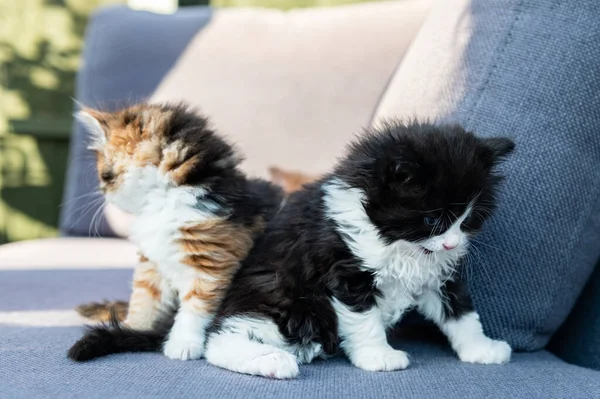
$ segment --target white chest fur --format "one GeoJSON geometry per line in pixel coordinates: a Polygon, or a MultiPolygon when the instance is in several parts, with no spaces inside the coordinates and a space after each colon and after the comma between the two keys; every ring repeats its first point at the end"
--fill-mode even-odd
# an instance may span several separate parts
{"type": "Polygon", "coordinates": [[[354,255],[360,259],[365,270],[375,273],[375,283],[381,294],[377,301],[381,321],[386,327],[396,323],[407,309],[417,304],[420,298],[433,292],[439,293],[440,288],[453,271],[457,262],[464,253],[464,249],[458,248],[453,251],[425,254],[421,246],[405,241],[398,241],[389,245],[381,239],[376,228],[367,216],[363,206],[364,194],[361,190],[349,187],[339,180],[333,180],[324,186],[326,210],[328,216],[336,222],[338,231],[354,255]]]}
{"type": "Polygon", "coordinates": [[[151,168],[145,168],[136,172],[137,184],[127,182],[121,193],[117,193],[112,200],[118,205],[132,198],[137,198],[134,221],[131,228],[130,238],[139,248],[142,254],[157,264],[161,274],[168,278],[179,275],[185,267],[179,263],[184,255],[178,242],[181,237],[180,228],[192,224],[200,223],[216,217],[215,214],[219,209],[218,205],[208,200],[202,200],[206,193],[202,188],[192,187],[177,187],[172,185],[166,180],[160,178],[158,172],[151,168]]]}

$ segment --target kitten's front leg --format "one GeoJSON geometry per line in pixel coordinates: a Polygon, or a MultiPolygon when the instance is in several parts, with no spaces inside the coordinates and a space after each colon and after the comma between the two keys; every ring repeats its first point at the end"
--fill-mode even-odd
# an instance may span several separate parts
{"type": "Polygon", "coordinates": [[[440,293],[433,291],[426,291],[420,299],[418,307],[422,314],[436,323],[447,337],[452,347],[462,362],[486,364],[500,364],[508,362],[511,356],[512,349],[505,341],[493,340],[485,335],[477,313],[472,306],[472,302],[465,285],[458,279],[457,281],[447,281],[443,287],[440,293]]]}
{"type": "Polygon", "coordinates": [[[127,316],[124,323],[128,327],[141,330],[146,330],[151,329],[158,317],[170,307],[172,307],[176,297],[159,273],[156,264],[141,256],[139,262],[134,271],[132,289],[132,293],[130,297],[127,316]]]}
{"type": "Polygon", "coordinates": [[[388,371],[404,369],[409,366],[409,359],[405,352],[393,349],[388,343],[385,330],[380,317],[378,308],[374,305],[371,309],[361,312],[355,312],[334,297],[332,304],[337,315],[339,336],[342,340],[341,346],[353,365],[366,371],[388,371]]]}
{"type": "Polygon", "coordinates": [[[163,349],[163,353],[171,359],[186,360],[200,359],[203,355],[206,335],[205,330],[213,318],[227,285],[218,281],[212,282],[203,277],[192,279],[191,283],[184,282],[177,287],[179,292],[180,306],[173,325],[163,349]]]}

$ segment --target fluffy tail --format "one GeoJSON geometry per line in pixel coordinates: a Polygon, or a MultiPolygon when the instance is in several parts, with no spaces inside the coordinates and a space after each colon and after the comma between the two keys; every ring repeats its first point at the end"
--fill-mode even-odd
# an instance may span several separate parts
{"type": "Polygon", "coordinates": [[[112,312],[115,312],[118,320],[121,321],[125,320],[128,309],[128,302],[122,301],[110,301],[105,300],[102,302],[94,302],[80,305],[76,309],[77,312],[84,317],[97,321],[108,322],[110,321],[112,312]]]}
{"type": "Polygon", "coordinates": [[[152,330],[146,331],[136,330],[121,326],[114,311],[111,313],[111,319],[110,324],[105,324],[98,326],[90,327],[86,334],[69,349],[68,353],[68,357],[74,361],[81,362],[112,354],[130,352],[155,352],[160,350],[170,328],[170,323],[162,323],[152,330]]]}

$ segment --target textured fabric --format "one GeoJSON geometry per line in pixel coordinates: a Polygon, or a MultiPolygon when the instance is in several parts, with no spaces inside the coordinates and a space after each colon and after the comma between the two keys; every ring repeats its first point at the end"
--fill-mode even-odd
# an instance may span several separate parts
{"type": "MultiPolygon", "coordinates": [[[[430,6],[431,0],[406,0],[398,2],[387,2],[285,12],[262,9],[225,9],[212,11],[207,8],[186,8],[172,15],[154,15],[118,7],[105,10],[94,17],[88,30],[84,55],[85,66],[78,78],[78,99],[88,105],[106,105],[110,108],[147,97],[157,88],[152,101],[185,101],[200,107],[221,131],[229,135],[247,159],[243,166],[250,174],[266,176],[268,167],[273,165],[310,173],[318,173],[328,170],[342,150],[344,142],[370,121],[376,106],[398,64],[416,33],[430,6]]],[[[89,202],[97,198],[87,194],[97,188],[92,157],[85,149],[86,135],[76,126],[71,155],[73,160],[67,181],[66,205],[61,225],[64,233],[70,235],[89,235],[92,216],[98,208],[89,202]]],[[[106,213],[107,223],[100,224],[98,231],[103,235],[126,235],[128,218],[110,206],[106,213]]]]}
{"type": "MultiPolygon", "coordinates": [[[[193,36],[209,22],[212,13],[209,8],[187,8],[169,16],[130,10],[124,7],[109,7],[101,10],[93,16],[87,29],[83,57],[83,67],[78,74],[76,96],[78,101],[86,106],[115,109],[130,103],[147,99],[170,69],[193,36]]],[[[115,234],[102,216],[97,214],[99,203],[98,185],[93,154],[87,148],[88,134],[78,122],[75,122],[70,151],[70,165],[68,169],[60,227],[63,234],[74,236],[88,236],[94,234],[109,236],[115,234]],[[96,223],[92,225],[95,215],[96,223]]]]}
{"type": "Polygon", "coordinates": [[[0,246],[0,270],[48,269],[50,270],[88,268],[116,268],[131,267],[137,263],[139,257],[135,246],[126,240],[120,239],[74,238],[65,237],[17,242],[0,246]]]}
{"type": "Polygon", "coordinates": [[[113,300],[129,297],[132,269],[70,270],[20,270],[0,271],[0,397],[4,399],[23,398],[31,399],[42,398],[265,398],[474,398],[491,397],[514,398],[600,398],[600,372],[569,365],[546,351],[515,355],[510,364],[486,366],[460,363],[443,341],[422,338],[425,331],[418,329],[419,342],[413,335],[394,340],[396,346],[409,352],[412,364],[406,371],[383,373],[366,372],[355,368],[343,357],[301,366],[301,377],[292,381],[277,381],[233,373],[209,365],[204,361],[183,362],[170,360],[159,354],[124,354],[80,364],[67,360],[66,351],[82,334],[82,319],[75,314],[74,307],[87,301],[103,298],[113,300]]]}
{"type": "Polygon", "coordinates": [[[471,0],[451,1],[443,0],[436,3],[382,99],[376,117],[417,116],[441,121],[458,122],[482,136],[505,135],[513,137],[517,144],[517,151],[503,167],[508,178],[499,200],[499,210],[475,245],[468,273],[476,304],[487,332],[493,336],[506,339],[518,350],[542,349],[568,315],[600,256],[600,78],[598,71],[600,60],[600,2],[593,0],[579,1],[575,7],[571,2],[544,0],[471,0]]]}
{"type": "Polygon", "coordinates": [[[596,267],[595,271],[585,288],[574,309],[563,326],[558,331],[552,339],[549,346],[552,351],[567,361],[581,366],[588,367],[600,370],[600,262],[596,267]]]}
{"type": "Polygon", "coordinates": [[[91,301],[128,299],[133,271],[131,267],[121,269],[84,269],[56,270],[0,270],[0,290],[3,294],[0,306],[1,311],[71,310],[77,305],[91,301]]]}
{"type": "Polygon", "coordinates": [[[497,366],[473,365],[459,362],[445,347],[413,342],[403,342],[400,346],[409,352],[413,362],[408,370],[396,372],[367,372],[355,368],[344,358],[329,359],[300,367],[300,376],[297,380],[279,381],[233,373],[207,364],[204,360],[183,362],[170,360],[159,354],[122,354],[79,365],[66,359],[65,351],[81,335],[81,327],[51,327],[39,328],[20,326],[0,325],[0,369],[2,373],[0,388],[2,398],[124,398],[332,398],[501,398],[600,398],[600,372],[568,365],[546,351],[516,355],[510,364],[497,366]]]}

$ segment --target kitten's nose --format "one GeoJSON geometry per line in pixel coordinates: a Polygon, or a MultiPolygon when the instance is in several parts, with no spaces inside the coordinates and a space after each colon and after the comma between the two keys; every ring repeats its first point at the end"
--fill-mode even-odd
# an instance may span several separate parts
{"type": "Polygon", "coordinates": [[[450,250],[456,248],[457,244],[449,244],[443,243],[443,246],[445,250],[450,250]]]}

